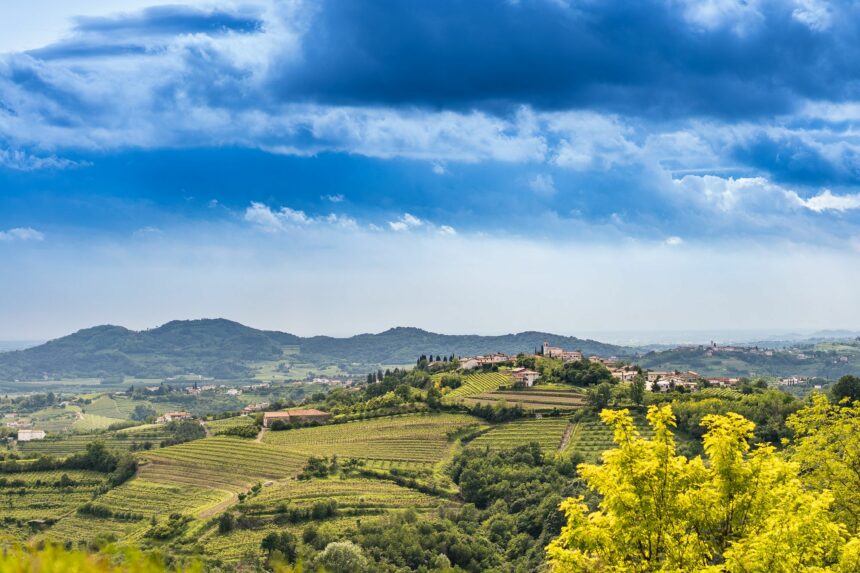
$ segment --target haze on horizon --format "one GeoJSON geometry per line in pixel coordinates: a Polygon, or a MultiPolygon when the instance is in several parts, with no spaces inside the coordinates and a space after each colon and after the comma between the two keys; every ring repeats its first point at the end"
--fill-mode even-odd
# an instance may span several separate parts
{"type": "Polygon", "coordinates": [[[860,5],[823,0],[648,0],[640,3],[560,0],[400,1],[211,0],[206,2],[9,0],[0,9],[0,340],[45,340],[105,322],[140,329],[176,319],[223,316],[257,328],[342,336],[406,325],[438,332],[490,334],[536,330],[579,336],[644,332],[809,332],[828,329],[860,330],[860,58],[854,40],[860,30],[860,5]]]}

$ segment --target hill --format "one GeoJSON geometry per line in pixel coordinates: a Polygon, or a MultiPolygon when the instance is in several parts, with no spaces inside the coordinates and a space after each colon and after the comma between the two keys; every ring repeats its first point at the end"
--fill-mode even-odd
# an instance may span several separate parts
{"type": "Polygon", "coordinates": [[[343,363],[373,366],[384,364],[409,364],[422,354],[469,355],[497,352],[513,353],[532,350],[547,340],[554,345],[604,356],[630,354],[630,349],[594,341],[537,332],[492,336],[436,334],[415,328],[393,328],[379,334],[362,334],[346,338],[319,336],[305,338],[283,332],[257,330],[223,318],[170,322],[151,330],[135,331],[112,325],[97,326],[27,349],[0,353],[0,380],[36,380],[45,378],[100,378],[126,376],[145,378],[158,378],[192,373],[224,379],[232,379],[250,376],[255,363],[277,361],[285,358],[318,365],[343,363]]]}

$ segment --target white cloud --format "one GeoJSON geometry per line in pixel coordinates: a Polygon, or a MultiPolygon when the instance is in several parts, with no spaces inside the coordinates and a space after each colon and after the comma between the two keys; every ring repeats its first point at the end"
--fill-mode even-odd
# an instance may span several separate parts
{"type": "Polygon", "coordinates": [[[455,235],[457,234],[456,230],[452,227],[448,225],[443,225],[439,227],[439,233],[443,235],[455,235]]]}
{"type": "Polygon", "coordinates": [[[293,209],[286,207],[282,207],[278,211],[274,211],[265,204],[253,201],[244,214],[244,220],[267,232],[276,232],[284,229],[288,223],[304,225],[311,223],[311,219],[302,211],[293,209]]]}
{"type": "Polygon", "coordinates": [[[856,194],[842,195],[835,195],[829,190],[825,190],[819,194],[806,199],[797,197],[797,201],[804,207],[817,213],[821,213],[827,211],[837,211],[841,212],[856,209],[860,209],[860,193],[856,194]]]}
{"type": "Polygon", "coordinates": [[[0,241],[42,241],[45,237],[43,233],[27,226],[26,228],[14,228],[4,231],[0,231],[0,241]]]}
{"type": "Polygon", "coordinates": [[[671,236],[667,238],[666,237],[665,243],[666,245],[673,246],[678,246],[682,244],[684,242],[682,238],[677,236],[671,236]]]}
{"type": "Polygon", "coordinates": [[[713,30],[727,28],[732,30],[739,35],[743,35],[765,20],[760,8],[761,0],[670,0],[670,2],[682,5],[684,18],[691,24],[705,30],[713,30]]]}
{"type": "Polygon", "coordinates": [[[443,163],[438,162],[434,162],[432,168],[433,173],[437,175],[445,175],[447,172],[447,170],[443,163]]]}
{"type": "Polygon", "coordinates": [[[833,15],[831,7],[828,2],[821,0],[795,0],[796,7],[792,13],[792,18],[804,24],[814,31],[822,32],[827,30],[832,26],[833,15]]]}
{"type": "Polygon", "coordinates": [[[44,169],[68,169],[86,165],[71,160],[60,158],[54,156],[40,157],[26,153],[20,150],[12,149],[0,149],[0,166],[19,171],[32,171],[44,169]]]}
{"type": "Polygon", "coordinates": [[[537,195],[548,198],[554,196],[557,192],[552,174],[535,174],[529,181],[529,188],[537,195]]]}
{"type": "Polygon", "coordinates": [[[391,229],[398,232],[406,231],[415,228],[422,226],[425,223],[420,219],[408,213],[404,213],[398,220],[389,222],[388,224],[391,229]]]}
{"type": "Polygon", "coordinates": [[[335,194],[333,195],[324,195],[322,198],[330,202],[335,203],[341,203],[345,200],[345,196],[342,194],[335,194]]]}

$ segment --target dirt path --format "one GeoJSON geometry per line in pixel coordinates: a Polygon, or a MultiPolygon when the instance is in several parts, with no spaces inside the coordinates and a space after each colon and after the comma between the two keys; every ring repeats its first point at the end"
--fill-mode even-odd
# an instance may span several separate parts
{"type": "Polygon", "coordinates": [[[562,452],[566,449],[571,439],[574,430],[577,425],[573,422],[569,422],[566,428],[563,436],[561,442],[557,451],[562,452]]]}
{"type": "Polygon", "coordinates": [[[238,495],[233,492],[229,492],[231,496],[199,513],[198,518],[203,519],[208,519],[223,512],[234,505],[238,502],[238,495]]]}
{"type": "Polygon", "coordinates": [[[257,443],[262,443],[262,439],[265,431],[266,431],[266,428],[261,428],[254,441],[257,443]]]}

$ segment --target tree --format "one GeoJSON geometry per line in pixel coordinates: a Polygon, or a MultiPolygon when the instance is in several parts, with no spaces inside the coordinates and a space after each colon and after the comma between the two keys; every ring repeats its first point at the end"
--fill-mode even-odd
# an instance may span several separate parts
{"type": "Polygon", "coordinates": [[[593,388],[588,390],[587,397],[588,402],[594,409],[599,411],[608,406],[611,399],[611,388],[610,384],[604,382],[593,388]]]}
{"type": "Polygon", "coordinates": [[[839,402],[846,398],[851,402],[860,400],[860,378],[852,375],[844,375],[830,389],[835,402],[839,402]]]}
{"type": "Polygon", "coordinates": [[[796,434],[796,441],[790,446],[791,459],[800,465],[803,480],[812,487],[818,489],[830,489],[836,501],[832,508],[833,513],[846,524],[853,533],[860,531],[860,402],[855,402],[850,405],[838,405],[830,403],[824,395],[816,394],[812,396],[812,405],[797,412],[788,418],[787,425],[796,434]]]}
{"type": "Polygon", "coordinates": [[[231,532],[234,528],[235,522],[233,515],[228,512],[224,512],[219,518],[218,525],[219,533],[224,534],[231,532]]]}
{"type": "Polygon", "coordinates": [[[654,430],[654,439],[641,438],[628,411],[602,411],[601,418],[613,428],[616,448],[603,453],[603,465],[580,464],[579,473],[589,487],[602,496],[597,511],[590,512],[582,497],[567,499],[562,505],[568,520],[561,533],[547,548],[552,570],[557,573],[608,571],[615,573],[636,572],[755,573],[833,572],[848,573],[860,562],[860,539],[850,539],[844,524],[834,521],[829,511],[834,497],[828,492],[808,491],[798,478],[798,466],[782,458],[770,444],[750,449],[754,424],[737,414],[705,417],[704,447],[707,459],[678,457],[672,428],[676,424],[670,406],[650,406],[647,417],[654,430]]]}
{"type": "Polygon", "coordinates": [[[368,562],[359,546],[350,541],[339,541],[330,543],[324,549],[317,557],[315,561],[315,567],[321,568],[329,573],[360,573],[367,570],[368,566],[368,562]]]}
{"type": "Polygon", "coordinates": [[[139,404],[135,405],[134,409],[131,415],[131,419],[138,421],[143,421],[148,418],[156,416],[157,414],[156,410],[150,406],[146,405],[139,404]]]}
{"type": "Polygon", "coordinates": [[[632,382],[630,390],[630,396],[633,403],[640,406],[644,404],[645,400],[646,384],[646,378],[641,372],[637,374],[632,382]]]}
{"type": "Polygon", "coordinates": [[[274,556],[276,552],[289,562],[295,561],[297,555],[296,546],[296,540],[293,534],[286,530],[279,533],[273,532],[265,536],[261,542],[261,549],[270,557],[274,556]]]}

